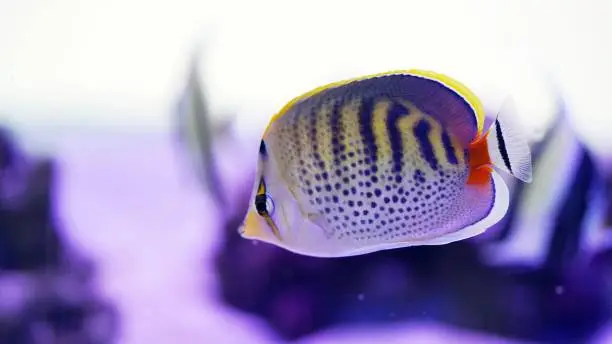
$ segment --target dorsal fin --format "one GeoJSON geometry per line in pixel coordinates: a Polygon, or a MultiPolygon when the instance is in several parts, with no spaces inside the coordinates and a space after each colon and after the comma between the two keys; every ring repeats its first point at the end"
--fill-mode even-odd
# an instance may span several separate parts
{"type": "Polygon", "coordinates": [[[436,118],[456,133],[462,143],[467,145],[481,134],[484,123],[484,111],[481,103],[474,93],[461,83],[445,75],[429,71],[413,69],[411,70],[400,70],[368,75],[335,82],[315,88],[291,100],[277,113],[271,119],[266,132],[272,123],[281,118],[291,110],[299,106],[313,106],[319,103],[327,97],[344,97],[353,95],[398,97],[413,104],[423,112],[436,118]]]}

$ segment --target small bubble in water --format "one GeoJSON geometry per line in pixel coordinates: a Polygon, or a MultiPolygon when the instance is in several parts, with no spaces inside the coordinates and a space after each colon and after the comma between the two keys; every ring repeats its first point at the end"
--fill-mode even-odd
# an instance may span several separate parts
{"type": "Polygon", "coordinates": [[[253,245],[259,245],[259,241],[255,240],[253,240],[251,241],[253,245]]]}
{"type": "Polygon", "coordinates": [[[357,295],[357,298],[359,301],[363,301],[365,297],[363,293],[362,295],[361,293],[357,295]]]}
{"type": "Polygon", "coordinates": [[[564,293],[564,287],[562,286],[556,286],[555,289],[555,293],[558,295],[560,295],[564,293]]]}

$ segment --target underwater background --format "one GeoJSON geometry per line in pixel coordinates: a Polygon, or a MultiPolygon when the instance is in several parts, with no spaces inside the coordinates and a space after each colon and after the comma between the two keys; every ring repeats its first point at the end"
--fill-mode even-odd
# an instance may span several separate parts
{"type": "Polygon", "coordinates": [[[612,3],[604,1],[387,1],[361,3],[344,1],[186,1],[0,0],[0,344],[37,344],[287,343],[612,343],[612,118],[607,103],[612,75],[612,25],[608,19],[612,3]],[[399,249],[346,258],[325,259],[300,256],[268,244],[242,239],[236,231],[244,218],[251,191],[260,136],[271,115],[292,97],[327,82],[368,73],[407,68],[431,69],[453,76],[481,95],[488,116],[492,118],[507,95],[512,95],[531,144],[535,179],[530,185],[505,178],[511,189],[511,208],[502,221],[480,236],[448,245],[399,249]]]}

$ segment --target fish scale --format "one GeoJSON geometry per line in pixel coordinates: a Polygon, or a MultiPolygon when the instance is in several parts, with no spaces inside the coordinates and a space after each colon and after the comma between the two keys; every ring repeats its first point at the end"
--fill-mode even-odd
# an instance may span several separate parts
{"type": "Polygon", "coordinates": [[[330,238],[361,242],[402,239],[422,239],[438,234],[452,218],[453,210],[458,194],[452,186],[462,185],[468,177],[468,167],[456,154],[457,142],[447,131],[443,131],[440,124],[408,103],[379,98],[366,100],[349,99],[323,103],[307,112],[291,112],[276,123],[281,134],[275,144],[280,148],[283,164],[280,168],[288,171],[289,185],[301,185],[299,189],[314,211],[322,216],[328,224],[330,238]],[[448,146],[433,144],[436,134],[441,141],[442,131],[448,138],[448,146]],[[308,142],[309,149],[302,149],[301,154],[295,151],[300,146],[299,142],[308,142]],[[423,215],[427,215],[428,221],[423,221],[423,215]],[[447,156],[453,156],[455,164],[447,156]]]}

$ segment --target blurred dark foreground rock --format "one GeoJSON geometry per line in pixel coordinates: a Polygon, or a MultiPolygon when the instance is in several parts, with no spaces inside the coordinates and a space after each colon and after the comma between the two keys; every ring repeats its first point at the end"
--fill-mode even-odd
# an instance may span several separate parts
{"type": "Polygon", "coordinates": [[[437,320],[468,329],[481,331],[514,339],[550,343],[585,343],[610,316],[610,286],[606,289],[599,279],[600,264],[588,270],[577,269],[561,275],[549,270],[519,267],[490,268],[481,262],[475,245],[463,242],[437,247],[419,247],[378,252],[369,255],[337,259],[322,259],[300,256],[263,243],[255,244],[239,237],[235,230],[239,216],[226,229],[226,242],[219,252],[216,262],[221,286],[220,298],[230,306],[261,317],[285,340],[295,340],[340,324],[381,323],[415,320],[437,320]]]}
{"type": "Polygon", "coordinates": [[[23,344],[69,343],[80,344],[98,344],[115,343],[117,334],[118,316],[113,306],[96,294],[94,264],[84,256],[74,250],[62,236],[62,231],[54,212],[56,193],[54,179],[57,173],[57,167],[52,159],[25,156],[7,130],[0,128],[0,343],[23,344]]]}

